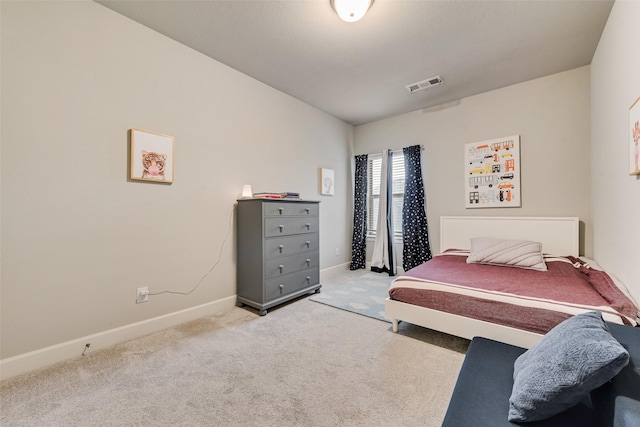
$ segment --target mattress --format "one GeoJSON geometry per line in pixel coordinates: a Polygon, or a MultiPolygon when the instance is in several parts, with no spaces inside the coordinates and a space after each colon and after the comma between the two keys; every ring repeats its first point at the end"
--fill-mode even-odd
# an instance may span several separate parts
{"type": "Polygon", "coordinates": [[[541,334],[545,333],[564,320],[576,314],[591,311],[600,311],[606,321],[636,326],[639,314],[638,307],[615,283],[606,272],[593,268],[587,263],[575,257],[560,257],[544,256],[548,271],[539,271],[511,267],[466,263],[468,251],[446,251],[420,266],[415,267],[393,281],[389,291],[390,299],[406,303],[541,334]]]}

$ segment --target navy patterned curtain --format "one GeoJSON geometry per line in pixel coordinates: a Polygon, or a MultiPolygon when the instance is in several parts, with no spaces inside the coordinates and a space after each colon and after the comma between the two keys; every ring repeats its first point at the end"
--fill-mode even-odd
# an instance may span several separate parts
{"type": "Polygon", "coordinates": [[[367,182],[368,154],[355,156],[354,208],[354,219],[352,249],[352,260],[349,267],[352,270],[362,269],[366,268],[366,246],[367,224],[367,182]]]}
{"type": "Polygon", "coordinates": [[[403,267],[406,271],[431,259],[432,255],[430,247],[425,206],[425,199],[421,165],[421,149],[419,145],[403,148],[405,171],[405,184],[402,214],[403,254],[403,267]]]}

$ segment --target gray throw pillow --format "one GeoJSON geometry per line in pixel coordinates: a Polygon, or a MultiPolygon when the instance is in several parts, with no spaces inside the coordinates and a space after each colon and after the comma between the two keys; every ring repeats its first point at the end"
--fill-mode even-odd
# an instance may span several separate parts
{"type": "Polygon", "coordinates": [[[599,312],[590,312],[571,317],[558,325],[546,334],[539,343],[520,356],[514,363],[514,383],[509,403],[508,420],[512,422],[535,421],[551,417],[577,404],[592,390],[612,379],[629,361],[629,353],[610,333],[599,312]]]}

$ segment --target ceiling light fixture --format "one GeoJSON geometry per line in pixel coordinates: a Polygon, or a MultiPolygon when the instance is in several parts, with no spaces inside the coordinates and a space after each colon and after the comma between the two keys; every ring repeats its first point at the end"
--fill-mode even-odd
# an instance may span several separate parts
{"type": "Polygon", "coordinates": [[[330,0],[331,6],[341,19],[346,22],[355,22],[363,18],[375,0],[330,0]]]}

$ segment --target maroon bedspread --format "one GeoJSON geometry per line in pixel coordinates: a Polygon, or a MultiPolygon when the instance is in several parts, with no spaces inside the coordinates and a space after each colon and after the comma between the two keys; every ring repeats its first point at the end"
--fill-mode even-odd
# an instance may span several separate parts
{"type": "Polygon", "coordinates": [[[458,255],[441,255],[407,272],[395,280],[389,293],[391,299],[412,304],[538,333],[544,334],[556,325],[571,316],[576,307],[605,307],[605,312],[622,314],[621,323],[631,324],[628,318],[636,320],[639,310],[604,272],[590,268],[577,258],[564,257],[569,262],[546,260],[548,271],[544,272],[517,268],[466,263],[466,257],[458,255]],[[526,304],[514,305],[505,302],[429,289],[417,289],[410,287],[415,280],[455,285],[514,296],[535,302],[530,307],[526,304]],[[552,300],[569,309],[564,311],[537,307],[535,301],[552,300]]]}

